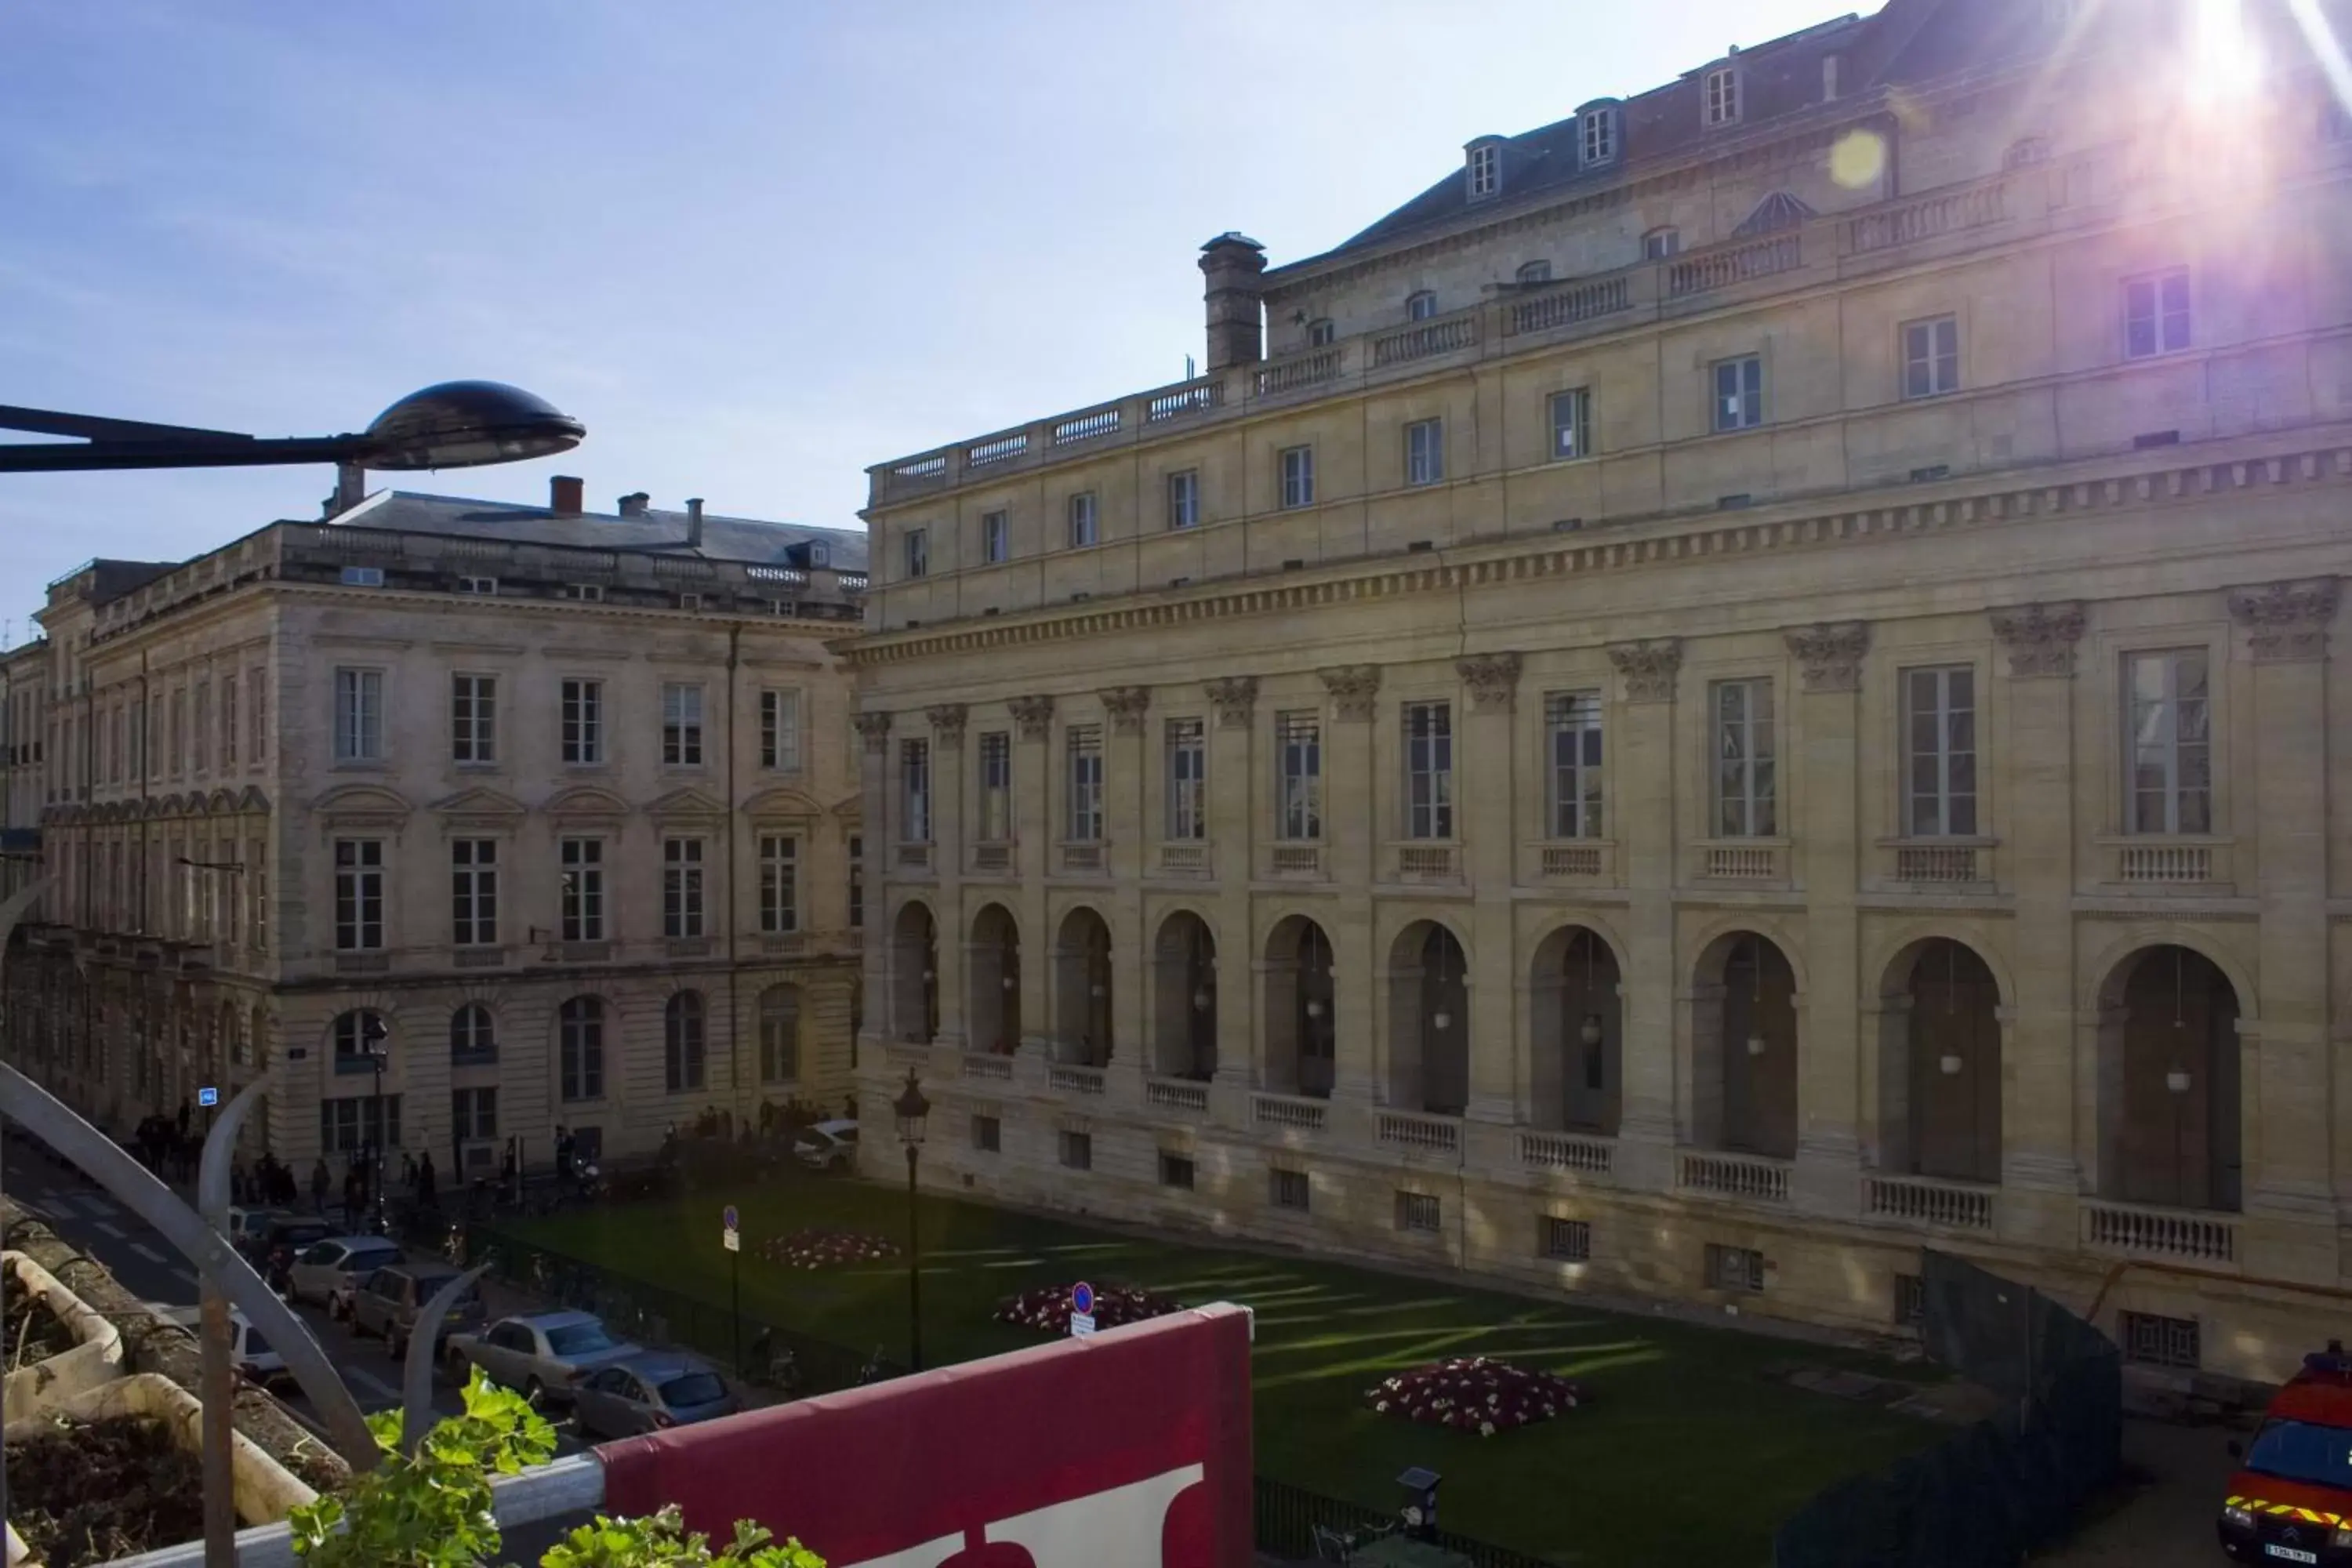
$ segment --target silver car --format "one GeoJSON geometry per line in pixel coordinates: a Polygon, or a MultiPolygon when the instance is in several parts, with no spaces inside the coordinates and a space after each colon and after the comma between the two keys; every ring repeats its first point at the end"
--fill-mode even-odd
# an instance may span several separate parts
{"type": "Polygon", "coordinates": [[[580,1311],[553,1311],[505,1318],[482,1333],[452,1333],[446,1354],[452,1373],[463,1377],[468,1364],[480,1367],[493,1382],[538,1400],[569,1401],[576,1378],[598,1366],[643,1352],[640,1346],[614,1339],[597,1317],[580,1311]]]}
{"type": "Polygon", "coordinates": [[[400,1247],[383,1237],[336,1237],[318,1242],[298,1253],[289,1269],[289,1293],[296,1302],[317,1302],[327,1307],[331,1319],[339,1321],[348,1315],[352,1289],[377,1268],[403,1261],[400,1247]]]}
{"type": "Polygon", "coordinates": [[[583,1438],[616,1438],[667,1429],[735,1413],[742,1406],[709,1365],[695,1358],[672,1352],[645,1352],[591,1370],[573,1387],[576,1423],[583,1438]]]}
{"type": "MultiPolygon", "coordinates": [[[[436,1293],[459,1271],[439,1263],[403,1263],[378,1268],[353,1289],[348,1323],[354,1336],[373,1332],[383,1335],[387,1354],[396,1362],[403,1357],[419,1313],[436,1293]]],[[[477,1287],[467,1287],[443,1320],[435,1337],[444,1342],[450,1334],[479,1329],[486,1313],[477,1287]]]]}

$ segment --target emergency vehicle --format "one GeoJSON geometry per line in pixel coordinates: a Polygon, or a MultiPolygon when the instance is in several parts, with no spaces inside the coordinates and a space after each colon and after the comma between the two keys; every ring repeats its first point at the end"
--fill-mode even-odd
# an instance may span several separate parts
{"type": "Polygon", "coordinates": [[[2239,1463],[2224,1499],[2218,1528],[2221,1543],[2231,1558],[2243,1563],[2314,1564],[2352,1568],[2352,1358],[2338,1341],[2330,1341],[2326,1352],[2306,1355],[2301,1371],[2274,1396],[2250,1444],[2230,1443],[2229,1451],[2239,1463]]]}

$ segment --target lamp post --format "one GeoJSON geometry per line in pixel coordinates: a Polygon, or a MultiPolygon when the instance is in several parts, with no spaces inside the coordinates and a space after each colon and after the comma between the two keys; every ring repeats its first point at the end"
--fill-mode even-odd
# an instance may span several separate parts
{"type": "Polygon", "coordinates": [[[929,1101],[922,1095],[917,1073],[910,1067],[904,1088],[894,1102],[898,1132],[906,1152],[908,1197],[909,1316],[910,1370],[922,1371],[919,1277],[920,1262],[918,1198],[918,1172],[919,1150],[924,1139],[929,1101]]]}
{"type": "Polygon", "coordinates": [[[367,1144],[371,1163],[370,1183],[375,1230],[380,1234],[383,1228],[384,1127],[383,1100],[383,1075],[388,1049],[388,1026],[380,1015],[371,1012],[364,1014],[362,1025],[362,1047],[370,1061],[373,1077],[369,1134],[367,1144]]]}

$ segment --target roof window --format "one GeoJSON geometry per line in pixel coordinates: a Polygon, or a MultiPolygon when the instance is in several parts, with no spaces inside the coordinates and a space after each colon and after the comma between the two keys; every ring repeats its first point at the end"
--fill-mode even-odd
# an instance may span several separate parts
{"type": "Polygon", "coordinates": [[[1620,129],[1619,110],[1615,105],[1604,105],[1585,110],[1580,117],[1579,146],[1581,165],[1591,167],[1613,162],[1617,156],[1620,129]]]}
{"type": "Polygon", "coordinates": [[[1489,198],[1499,193],[1501,138],[1488,137],[1471,143],[1465,150],[1465,171],[1467,194],[1470,200],[1475,201],[1489,198]]]}
{"type": "Polygon", "coordinates": [[[1704,80],[1704,124],[1710,128],[1735,124],[1740,120],[1742,110],[1742,85],[1738,69],[1732,65],[1706,71],[1704,80]]]}

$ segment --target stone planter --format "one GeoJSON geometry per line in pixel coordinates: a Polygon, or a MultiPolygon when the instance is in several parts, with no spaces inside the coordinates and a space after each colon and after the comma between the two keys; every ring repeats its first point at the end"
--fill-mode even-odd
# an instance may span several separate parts
{"type": "Polygon", "coordinates": [[[42,1413],[123,1375],[127,1368],[120,1331],[30,1258],[17,1251],[0,1252],[0,1268],[13,1275],[29,1296],[39,1298],[78,1342],[74,1348],[7,1373],[0,1397],[0,1424],[10,1424],[42,1413]]]}

